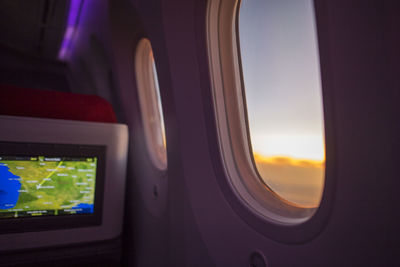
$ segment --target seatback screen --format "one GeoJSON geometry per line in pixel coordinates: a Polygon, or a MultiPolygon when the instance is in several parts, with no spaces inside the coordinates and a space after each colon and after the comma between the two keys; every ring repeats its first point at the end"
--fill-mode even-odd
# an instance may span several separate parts
{"type": "Polygon", "coordinates": [[[101,145],[63,144],[15,142],[0,142],[0,234],[19,232],[42,231],[57,229],[65,229],[77,227],[88,227],[102,225],[106,153],[106,147],[101,145]]]}
{"type": "Polygon", "coordinates": [[[94,210],[95,189],[98,158],[94,156],[88,157],[64,157],[44,155],[12,156],[8,155],[0,155],[0,219],[7,218],[15,218],[26,217],[71,215],[82,214],[92,214],[94,210]]]}

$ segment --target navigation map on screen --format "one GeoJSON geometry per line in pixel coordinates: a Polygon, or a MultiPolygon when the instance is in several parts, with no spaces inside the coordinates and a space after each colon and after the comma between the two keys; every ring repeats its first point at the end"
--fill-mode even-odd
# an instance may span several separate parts
{"type": "Polygon", "coordinates": [[[12,218],[38,216],[52,216],[78,214],[91,214],[94,210],[95,185],[96,179],[97,157],[87,157],[83,158],[63,157],[35,156],[25,157],[0,155],[0,218],[12,218]]]}

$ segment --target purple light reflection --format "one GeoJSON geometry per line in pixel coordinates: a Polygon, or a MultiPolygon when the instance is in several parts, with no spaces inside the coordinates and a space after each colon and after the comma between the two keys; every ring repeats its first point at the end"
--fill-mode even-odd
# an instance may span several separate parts
{"type": "Polygon", "coordinates": [[[78,22],[81,4],[82,0],[70,0],[70,5],[67,24],[66,26],[66,30],[64,36],[59,52],[58,57],[61,60],[65,60],[67,56],[67,53],[71,45],[74,34],[75,34],[78,22]]]}

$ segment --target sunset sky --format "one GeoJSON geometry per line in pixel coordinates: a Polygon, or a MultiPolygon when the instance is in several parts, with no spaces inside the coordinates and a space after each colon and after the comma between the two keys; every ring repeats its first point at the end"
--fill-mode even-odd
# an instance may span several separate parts
{"type": "Polygon", "coordinates": [[[256,165],[259,173],[267,186],[283,198],[295,204],[305,207],[318,207],[321,198],[324,181],[325,162],[323,116],[318,49],[312,0],[242,0],[239,16],[239,34],[250,132],[256,165]]]}
{"type": "Polygon", "coordinates": [[[240,8],[239,27],[239,33],[249,121],[252,142],[254,151],[265,156],[285,156],[304,159],[324,160],[324,139],[322,102],[319,67],[319,60],[312,0],[243,0],[240,8]]]}

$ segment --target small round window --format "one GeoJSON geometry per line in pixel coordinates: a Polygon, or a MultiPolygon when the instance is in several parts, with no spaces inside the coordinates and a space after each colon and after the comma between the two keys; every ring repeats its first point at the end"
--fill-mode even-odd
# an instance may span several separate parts
{"type": "Polygon", "coordinates": [[[140,105],[146,142],[151,160],[156,167],[161,170],[165,170],[167,167],[166,140],[165,135],[165,129],[163,117],[161,99],[155,62],[151,45],[149,40],[143,37],[138,44],[136,52],[135,61],[136,78],[140,105]]]}

